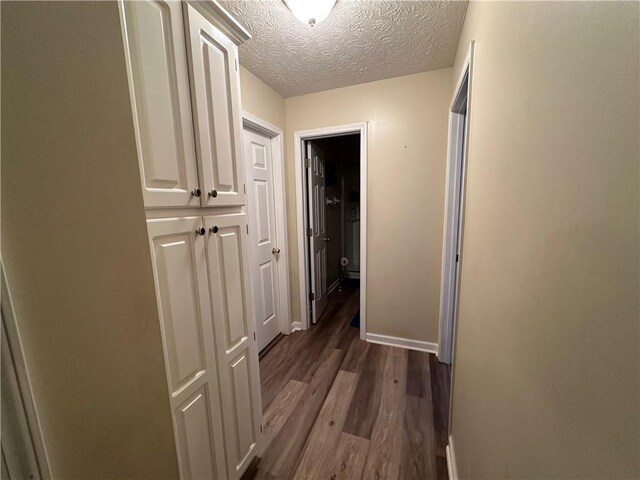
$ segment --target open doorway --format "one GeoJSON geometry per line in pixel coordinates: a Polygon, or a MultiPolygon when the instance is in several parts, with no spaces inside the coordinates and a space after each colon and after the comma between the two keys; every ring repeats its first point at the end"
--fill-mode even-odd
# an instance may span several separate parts
{"type": "MultiPolygon", "coordinates": [[[[308,247],[309,281],[312,289],[310,317],[313,325],[318,322],[327,307],[330,295],[335,291],[341,292],[346,288],[359,289],[360,273],[360,134],[350,134],[309,140],[305,142],[307,157],[307,192],[308,206],[307,229],[310,234],[308,247]]],[[[351,325],[359,328],[359,318],[354,318],[351,325]]]]}
{"type": "Polygon", "coordinates": [[[298,255],[300,278],[300,297],[302,316],[300,328],[306,329],[319,321],[329,302],[331,293],[347,288],[358,289],[360,297],[360,311],[351,321],[352,325],[360,329],[360,338],[364,339],[366,330],[366,123],[299,132],[296,132],[296,184],[298,219],[298,255]]]}

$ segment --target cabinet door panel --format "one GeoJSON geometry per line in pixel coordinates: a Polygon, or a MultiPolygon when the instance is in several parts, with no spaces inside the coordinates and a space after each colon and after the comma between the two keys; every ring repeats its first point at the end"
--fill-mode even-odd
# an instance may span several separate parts
{"type": "Polygon", "coordinates": [[[222,270],[219,273],[220,277],[224,323],[226,338],[225,350],[230,350],[248,338],[244,301],[244,294],[242,284],[242,258],[241,251],[242,233],[240,224],[227,227],[221,227],[217,237],[218,263],[222,270]]]}
{"type": "Polygon", "coordinates": [[[216,476],[215,471],[212,446],[214,441],[211,437],[209,403],[207,397],[206,389],[199,390],[176,410],[176,422],[179,434],[180,452],[181,461],[183,468],[183,478],[196,479],[212,479],[216,476]]]}
{"type": "Polygon", "coordinates": [[[146,207],[198,206],[200,201],[190,193],[198,184],[184,33],[180,2],[153,0],[121,1],[121,12],[125,27],[125,48],[128,65],[132,103],[144,199],[146,207]]]}
{"type": "Polygon", "coordinates": [[[175,392],[194,379],[205,367],[202,326],[201,309],[199,305],[198,276],[195,267],[196,257],[202,255],[194,241],[194,231],[177,233],[168,237],[153,238],[158,272],[158,289],[162,299],[161,312],[164,323],[165,339],[169,361],[168,365],[171,391],[175,392]]]}
{"type": "Polygon", "coordinates": [[[232,397],[232,402],[235,412],[237,435],[237,443],[236,458],[241,459],[251,450],[253,444],[256,440],[255,430],[252,415],[246,412],[252,412],[251,397],[251,377],[249,353],[244,351],[240,356],[233,360],[230,365],[230,377],[232,381],[232,389],[230,393],[232,397]]]}
{"type": "Polygon", "coordinates": [[[190,65],[196,128],[196,142],[199,159],[199,165],[203,187],[202,205],[212,206],[243,205],[245,201],[241,135],[242,135],[237,47],[220,31],[212,25],[198,12],[191,5],[186,5],[190,65]]]}
{"type": "Polygon", "coordinates": [[[150,242],[170,398],[181,478],[212,478],[211,471],[215,477],[224,478],[226,473],[219,390],[216,362],[217,362],[211,312],[211,306],[206,261],[206,238],[196,234],[196,229],[203,226],[202,217],[183,217],[177,218],[148,220],[147,224],[150,242]]]}
{"type": "Polygon", "coordinates": [[[246,214],[230,214],[204,217],[208,232],[207,249],[213,317],[216,335],[216,343],[221,386],[225,436],[227,440],[227,461],[229,478],[236,479],[240,477],[256,453],[262,413],[261,408],[257,348],[250,296],[248,268],[246,260],[246,214]]]}

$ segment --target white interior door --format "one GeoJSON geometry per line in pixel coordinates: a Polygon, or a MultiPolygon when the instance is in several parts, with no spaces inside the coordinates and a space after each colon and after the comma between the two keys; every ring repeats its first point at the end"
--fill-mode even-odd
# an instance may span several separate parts
{"type": "Polygon", "coordinates": [[[307,176],[309,199],[309,212],[308,216],[311,232],[309,243],[310,259],[310,272],[313,297],[312,302],[312,318],[313,324],[317,322],[327,305],[327,250],[326,245],[327,239],[325,215],[326,204],[325,181],[325,163],[324,152],[310,140],[307,144],[307,176]]]}
{"type": "Polygon", "coordinates": [[[148,0],[120,2],[120,7],[125,26],[126,48],[133,101],[134,119],[145,207],[196,206],[200,204],[192,119],[185,40],[180,2],[148,0]]]}
{"type": "Polygon", "coordinates": [[[156,287],[172,413],[181,479],[206,479],[226,477],[224,450],[225,445],[220,414],[218,375],[216,371],[216,358],[207,273],[205,228],[201,217],[183,217],[177,218],[151,220],[147,222],[156,287]]]}
{"type": "Polygon", "coordinates": [[[238,59],[237,48],[223,33],[212,25],[193,6],[186,4],[186,9],[193,92],[193,108],[195,112],[196,134],[200,171],[203,187],[203,206],[218,206],[243,205],[245,201],[244,186],[244,174],[242,158],[242,128],[240,106],[238,59]]]}
{"type": "Polygon", "coordinates": [[[244,255],[247,250],[246,235],[246,214],[227,214],[204,217],[207,233],[207,255],[217,356],[220,376],[228,473],[226,477],[234,480],[240,477],[256,454],[262,416],[260,396],[260,386],[255,328],[253,320],[249,282],[248,265],[244,255]]]}
{"type": "Polygon", "coordinates": [[[243,138],[247,177],[248,216],[250,225],[248,238],[251,264],[250,268],[258,348],[259,352],[280,333],[280,328],[278,262],[280,250],[276,243],[275,198],[274,193],[271,139],[264,135],[245,128],[243,138]]]}

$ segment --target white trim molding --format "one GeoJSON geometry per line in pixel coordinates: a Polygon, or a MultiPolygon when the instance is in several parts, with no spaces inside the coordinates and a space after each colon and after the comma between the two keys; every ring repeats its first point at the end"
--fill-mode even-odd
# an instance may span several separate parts
{"type": "Polygon", "coordinates": [[[301,322],[297,321],[291,323],[291,333],[302,330],[302,326],[301,322]]]}
{"type": "MultiPolygon", "coordinates": [[[[3,344],[2,353],[3,371],[6,367],[9,376],[13,379],[1,388],[8,389],[2,393],[12,399],[7,403],[12,404],[11,412],[17,417],[22,417],[22,421],[17,422],[20,432],[21,440],[27,440],[18,447],[24,453],[28,463],[27,467],[33,476],[45,480],[52,478],[47,449],[45,445],[43,432],[32,387],[32,383],[27,367],[23,349],[22,342],[14,312],[5,267],[0,257],[1,307],[2,326],[1,331],[3,344]]],[[[8,440],[16,442],[15,437],[8,440]]]]}
{"type": "Polygon", "coordinates": [[[458,474],[456,461],[453,441],[453,437],[449,435],[448,439],[449,443],[446,447],[446,453],[447,465],[449,480],[458,480],[459,477],[458,474]]]}
{"type": "Polygon", "coordinates": [[[272,164],[273,172],[276,231],[276,241],[281,251],[277,262],[278,274],[280,325],[281,334],[290,334],[294,329],[291,321],[290,302],[289,269],[289,257],[286,213],[287,211],[284,155],[283,134],[281,129],[244,110],[242,116],[243,127],[258,132],[270,138],[272,143],[272,164]]]}
{"type": "Polygon", "coordinates": [[[449,113],[448,150],[447,154],[445,208],[443,238],[441,286],[439,320],[439,351],[438,358],[441,362],[449,364],[453,363],[454,351],[455,325],[457,314],[457,301],[459,297],[459,274],[463,258],[462,251],[462,241],[465,181],[465,173],[467,161],[470,103],[474,45],[472,41],[454,91],[449,113]]]}
{"type": "Polygon", "coordinates": [[[336,279],[328,288],[327,291],[327,295],[331,294],[338,286],[340,282],[340,279],[336,279]]]}
{"type": "Polygon", "coordinates": [[[398,337],[377,334],[367,333],[365,338],[368,342],[414,350],[424,352],[432,353],[437,355],[438,351],[438,345],[435,343],[423,341],[409,339],[398,337]]]}
{"type": "Polygon", "coordinates": [[[219,29],[238,46],[252,38],[251,34],[223,7],[215,0],[203,1],[189,0],[187,3],[191,5],[195,8],[210,22],[219,29]]]}
{"type": "Polygon", "coordinates": [[[297,240],[298,244],[298,270],[302,329],[307,329],[309,325],[309,286],[308,244],[305,225],[307,225],[307,214],[305,189],[304,152],[303,146],[305,141],[322,138],[356,134],[360,135],[360,247],[360,339],[365,340],[366,332],[367,243],[367,164],[368,126],[367,122],[363,122],[294,132],[294,152],[296,199],[297,240]]]}

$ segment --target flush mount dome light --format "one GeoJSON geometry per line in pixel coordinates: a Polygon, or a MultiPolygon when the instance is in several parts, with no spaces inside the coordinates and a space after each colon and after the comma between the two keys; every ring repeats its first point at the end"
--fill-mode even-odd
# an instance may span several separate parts
{"type": "Polygon", "coordinates": [[[283,0],[284,2],[297,19],[303,23],[307,23],[312,26],[324,20],[328,16],[336,2],[336,0],[283,0]]]}

